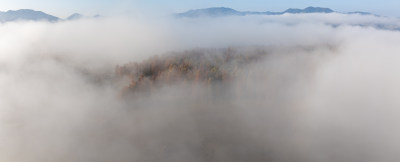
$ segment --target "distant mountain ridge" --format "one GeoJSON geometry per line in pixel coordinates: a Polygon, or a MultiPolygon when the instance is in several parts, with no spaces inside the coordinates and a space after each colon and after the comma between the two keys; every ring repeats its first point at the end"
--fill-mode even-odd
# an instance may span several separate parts
{"type": "MultiPolygon", "coordinates": [[[[282,12],[275,12],[267,11],[263,12],[247,11],[238,11],[231,8],[221,7],[212,7],[214,8],[209,8],[192,10],[182,13],[175,14],[176,17],[196,18],[199,17],[212,17],[235,16],[258,15],[275,15],[290,14],[313,13],[339,13],[329,8],[315,7],[308,7],[304,9],[300,9],[292,8],[286,10],[282,12]]],[[[0,23],[10,22],[15,21],[44,21],[51,22],[66,21],[71,21],[80,19],[85,18],[101,18],[101,15],[97,15],[90,17],[88,17],[78,13],[75,13],[65,19],[60,18],[40,11],[36,11],[31,9],[21,9],[19,10],[10,10],[6,12],[0,12],[0,23]]],[[[379,16],[366,12],[355,11],[357,12],[349,12],[343,14],[353,14],[370,15],[379,16]]]]}
{"type": "Polygon", "coordinates": [[[299,9],[293,8],[295,9],[289,9],[283,12],[282,13],[282,14],[287,13],[330,13],[334,12],[333,10],[329,8],[315,7],[308,7],[304,9],[299,9]]]}
{"type": "Polygon", "coordinates": [[[184,13],[177,14],[177,16],[186,17],[191,17],[210,16],[215,17],[224,16],[233,16],[231,15],[239,16],[243,16],[247,14],[244,12],[240,12],[230,8],[220,7],[213,7],[215,8],[200,9],[194,10],[190,10],[184,13]]]}
{"type": "MultiPolygon", "coordinates": [[[[236,16],[257,15],[276,15],[291,14],[312,13],[332,13],[337,12],[329,8],[315,7],[308,7],[304,9],[291,8],[286,10],[282,12],[274,12],[268,11],[264,12],[246,11],[238,11],[230,8],[222,7],[211,7],[213,8],[209,8],[192,10],[187,11],[187,12],[175,14],[176,17],[185,17],[189,18],[204,17],[213,17],[232,16],[236,16]]],[[[373,14],[366,12],[362,12],[356,11],[358,12],[349,12],[344,14],[356,14],[369,15],[373,15],[373,14]]]]}
{"type": "Polygon", "coordinates": [[[60,18],[47,14],[41,11],[37,11],[28,9],[22,9],[18,10],[10,10],[6,12],[0,12],[0,22],[6,22],[23,20],[40,21],[44,21],[55,22],[60,20],[60,18]]]}
{"type": "Polygon", "coordinates": [[[58,17],[45,13],[41,11],[37,11],[30,9],[22,9],[18,10],[10,10],[6,12],[1,12],[0,10],[0,23],[3,23],[17,21],[38,21],[55,22],[68,20],[69,21],[76,20],[84,18],[99,18],[103,16],[99,15],[96,15],[92,17],[85,17],[85,16],[78,13],[75,13],[65,19],[62,19],[58,17]]]}

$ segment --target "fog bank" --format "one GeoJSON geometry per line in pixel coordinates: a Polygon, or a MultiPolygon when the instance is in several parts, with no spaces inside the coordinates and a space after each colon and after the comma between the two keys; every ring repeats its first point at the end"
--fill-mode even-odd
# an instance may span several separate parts
{"type": "Polygon", "coordinates": [[[0,24],[0,161],[48,162],[55,161],[260,161],[333,162],[352,161],[357,162],[398,161],[397,151],[400,147],[396,139],[400,134],[400,129],[396,124],[399,118],[400,75],[395,71],[399,68],[400,32],[393,30],[382,30],[374,26],[354,25],[358,22],[366,24],[389,24],[395,27],[398,23],[398,19],[355,15],[348,16],[333,14],[312,14],[306,15],[258,16],[236,18],[163,20],[150,20],[122,17],[54,23],[32,22],[23,22],[0,24]],[[131,96],[121,96],[121,91],[130,84],[130,76],[118,77],[115,68],[132,62],[140,63],[157,55],[163,64],[166,58],[175,56],[184,57],[202,54],[209,56],[202,59],[189,59],[191,64],[199,64],[198,68],[204,68],[204,82],[196,83],[189,79],[175,84],[164,83],[162,79],[158,80],[159,85],[151,90],[131,96]],[[229,70],[229,79],[216,82],[207,78],[210,63],[223,70],[229,70]],[[227,53],[241,57],[231,62],[214,60],[227,53]],[[252,55],[263,55],[256,61],[249,61],[239,67],[239,62],[252,55]]]}

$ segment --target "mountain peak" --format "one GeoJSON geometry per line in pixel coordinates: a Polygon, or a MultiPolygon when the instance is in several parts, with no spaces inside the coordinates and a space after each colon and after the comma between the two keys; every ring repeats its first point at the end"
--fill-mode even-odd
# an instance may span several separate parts
{"type": "Polygon", "coordinates": [[[211,7],[213,8],[198,9],[194,10],[190,10],[184,13],[178,14],[176,15],[179,17],[211,17],[230,16],[239,16],[246,15],[243,13],[230,8],[224,7],[211,7]]]}
{"type": "Polygon", "coordinates": [[[308,7],[304,9],[298,9],[296,8],[292,9],[292,8],[285,11],[283,12],[286,13],[330,13],[334,12],[333,10],[329,8],[315,7],[309,6],[311,7],[308,7]]]}
{"type": "Polygon", "coordinates": [[[329,8],[315,7],[310,6],[310,7],[305,8],[304,11],[307,13],[330,13],[334,12],[333,10],[329,8]]]}
{"type": "MultiPolygon", "coordinates": [[[[18,10],[10,10],[6,12],[35,12],[35,10],[31,9],[20,9],[18,10]]],[[[41,12],[39,11],[38,11],[36,12],[41,12]]]]}
{"type": "Polygon", "coordinates": [[[30,9],[21,9],[19,10],[10,10],[6,12],[2,12],[0,15],[0,22],[4,22],[15,21],[23,20],[40,21],[44,21],[55,22],[61,19],[59,19],[59,18],[45,13],[41,11],[37,11],[30,9]]]}
{"type": "Polygon", "coordinates": [[[84,18],[101,18],[102,16],[98,14],[92,17],[88,17],[83,15],[79,13],[75,13],[65,19],[61,19],[57,17],[48,14],[41,11],[37,11],[32,9],[20,9],[18,10],[9,10],[5,12],[0,11],[0,23],[3,23],[17,21],[40,21],[55,22],[63,20],[76,20],[84,18]]]}
{"type": "Polygon", "coordinates": [[[84,17],[83,15],[78,13],[75,13],[70,16],[66,18],[68,19],[66,20],[75,20],[80,19],[84,17]]]}

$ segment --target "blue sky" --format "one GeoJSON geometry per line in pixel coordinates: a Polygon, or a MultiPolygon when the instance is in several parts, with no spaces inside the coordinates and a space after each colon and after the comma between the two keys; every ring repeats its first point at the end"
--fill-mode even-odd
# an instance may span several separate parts
{"type": "Polygon", "coordinates": [[[100,14],[107,14],[121,12],[138,11],[147,11],[145,12],[159,11],[168,13],[171,12],[179,12],[191,9],[219,6],[230,7],[239,10],[267,11],[281,11],[290,8],[304,8],[310,6],[328,7],[338,11],[364,11],[371,12],[382,15],[400,17],[400,10],[397,9],[400,7],[400,0],[351,0],[353,1],[347,0],[0,0],[0,10],[5,11],[11,9],[29,8],[30,9],[41,10],[60,17],[65,17],[76,12],[89,15],[100,14]]]}

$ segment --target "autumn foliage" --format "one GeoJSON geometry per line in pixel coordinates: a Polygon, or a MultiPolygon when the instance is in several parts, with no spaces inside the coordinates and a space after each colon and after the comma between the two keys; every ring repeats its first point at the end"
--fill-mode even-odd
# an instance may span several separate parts
{"type": "Polygon", "coordinates": [[[118,65],[115,70],[116,76],[120,78],[129,77],[130,83],[124,88],[123,93],[135,92],[136,91],[153,89],[165,85],[170,85],[185,82],[183,83],[196,84],[204,84],[208,85],[220,82],[225,82],[242,73],[242,68],[247,65],[258,60],[266,54],[266,52],[262,51],[247,53],[243,53],[231,48],[220,50],[204,50],[200,49],[178,53],[173,53],[162,56],[154,56],[140,62],[131,62],[122,66],[118,65]]]}

